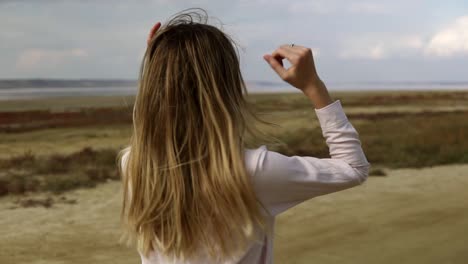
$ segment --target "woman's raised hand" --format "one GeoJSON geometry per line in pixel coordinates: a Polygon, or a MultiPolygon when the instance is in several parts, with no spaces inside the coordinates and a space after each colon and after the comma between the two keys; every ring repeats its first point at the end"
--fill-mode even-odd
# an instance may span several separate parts
{"type": "Polygon", "coordinates": [[[157,22],[152,28],[150,31],[150,32],[147,39],[147,44],[149,45],[150,42],[154,35],[161,26],[161,23],[159,22],[157,22]]]}
{"type": "Polygon", "coordinates": [[[313,51],[309,48],[297,45],[291,46],[285,44],[276,49],[272,54],[265,54],[263,57],[269,64],[274,71],[285,81],[297,88],[303,91],[311,87],[315,87],[317,83],[321,82],[316,70],[312,52],[313,51]],[[292,66],[285,70],[282,60],[287,59],[292,66]]]}
{"type": "Polygon", "coordinates": [[[324,83],[322,82],[317,73],[311,49],[306,47],[294,45],[294,47],[290,47],[289,45],[282,45],[270,55],[266,53],[263,57],[268,62],[271,67],[282,79],[303,92],[313,103],[317,109],[323,108],[333,102],[324,83]],[[282,59],[287,59],[292,66],[285,70],[282,59]]]}

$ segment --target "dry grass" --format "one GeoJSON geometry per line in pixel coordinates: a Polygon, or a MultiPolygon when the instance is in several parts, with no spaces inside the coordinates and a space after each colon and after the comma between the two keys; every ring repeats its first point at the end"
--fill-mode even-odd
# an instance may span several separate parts
{"type": "Polygon", "coordinates": [[[120,178],[116,165],[116,150],[110,149],[94,150],[91,148],[87,147],[77,152],[67,155],[54,154],[54,155],[38,157],[30,152],[27,152],[20,156],[1,161],[0,168],[3,172],[0,178],[0,195],[13,194],[21,194],[30,192],[45,191],[49,191],[57,194],[69,190],[82,187],[94,187],[98,183],[110,180],[116,180],[120,178]]]}
{"type": "MultiPolygon", "coordinates": [[[[418,113],[406,114],[373,114],[347,115],[359,133],[363,148],[369,161],[375,165],[398,168],[405,167],[420,167],[460,163],[468,163],[468,122],[466,118],[468,112],[445,112],[425,114],[418,113]]],[[[324,142],[319,128],[301,128],[285,132],[277,135],[286,145],[269,147],[270,149],[290,155],[301,155],[314,156],[323,158],[328,157],[328,148],[324,142]]]]}
{"type": "MultiPolygon", "coordinates": [[[[108,98],[102,98],[105,108],[91,107],[78,108],[79,103],[78,99],[61,99],[70,103],[70,107],[62,110],[37,108],[25,109],[21,105],[20,109],[11,108],[0,113],[0,168],[4,171],[0,175],[0,194],[51,191],[56,193],[81,187],[94,187],[97,183],[117,178],[115,162],[116,150],[123,146],[130,135],[132,104],[119,105],[120,99],[116,98],[114,103],[108,98]],[[5,156],[8,152],[13,155],[5,156]]],[[[368,160],[376,167],[419,167],[468,162],[468,132],[467,110],[440,110],[435,106],[442,107],[452,105],[468,107],[468,91],[457,92],[355,93],[334,93],[334,98],[341,100],[349,118],[358,131],[368,160]],[[408,112],[401,111],[400,107],[434,105],[434,109],[408,112]],[[373,105],[387,107],[385,112],[373,111],[361,112],[354,110],[373,105]]],[[[269,131],[284,143],[277,145],[267,143],[269,149],[288,155],[305,155],[323,158],[328,157],[328,150],[315,117],[311,102],[301,94],[282,93],[284,94],[253,94],[248,98],[263,118],[281,126],[269,131]]],[[[40,99],[29,104],[39,106],[40,99]]]]}
{"type": "Polygon", "coordinates": [[[15,111],[7,112],[0,112],[0,133],[17,133],[52,128],[76,127],[89,126],[95,126],[96,124],[107,125],[118,123],[131,123],[132,117],[131,112],[121,108],[91,108],[89,109],[82,109],[77,111],[55,112],[48,110],[15,111]]]}

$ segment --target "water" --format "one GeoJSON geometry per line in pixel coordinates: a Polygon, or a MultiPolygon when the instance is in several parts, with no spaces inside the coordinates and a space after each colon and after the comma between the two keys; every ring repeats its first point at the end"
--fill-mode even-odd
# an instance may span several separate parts
{"type": "MultiPolygon", "coordinates": [[[[4,88],[0,88],[0,100],[34,99],[39,98],[47,98],[69,96],[118,96],[135,95],[137,91],[137,86],[118,86],[114,87],[48,87],[4,88]]],[[[389,90],[445,90],[468,90],[468,82],[373,82],[335,83],[331,82],[326,84],[330,91],[366,91],[389,90]]],[[[286,92],[300,92],[295,88],[282,83],[262,82],[248,82],[247,85],[249,93],[263,93],[286,92]]]]}
{"type": "Polygon", "coordinates": [[[38,88],[16,88],[0,89],[0,100],[34,99],[41,98],[48,98],[70,96],[105,96],[134,95],[137,91],[137,87],[73,87],[59,88],[61,87],[47,88],[42,87],[38,88]]]}

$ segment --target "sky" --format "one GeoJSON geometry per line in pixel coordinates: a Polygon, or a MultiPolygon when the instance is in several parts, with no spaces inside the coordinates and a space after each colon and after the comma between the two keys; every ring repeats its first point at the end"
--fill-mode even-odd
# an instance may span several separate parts
{"type": "Polygon", "coordinates": [[[137,79],[141,61],[146,45],[147,35],[154,23],[166,21],[172,15],[186,8],[198,7],[206,10],[210,17],[209,23],[220,27],[233,38],[240,47],[240,61],[244,80],[282,81],[262,58],[263,54],[270,54],[280,45],[293,43],[311,48],[314,54],[317,70],[323,80],[334,82],[377,81],[468,81],[468,0],[429,1],[415,0],[370,1],[366,0],[300,0],[296,1],[272,0],[204,0],[200,1],[156,0],[122,1],[116,0],[0,0],[0,79],[23,78],[60,78],[137,79]]]}

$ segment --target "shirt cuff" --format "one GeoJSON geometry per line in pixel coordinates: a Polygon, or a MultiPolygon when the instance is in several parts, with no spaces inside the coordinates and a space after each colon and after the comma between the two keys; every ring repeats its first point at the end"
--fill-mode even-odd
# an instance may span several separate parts
{"type": "Polygon", "coordinates": [[[320,125],[322,129],[325,129],[333,127],[338,126],[348,121],[341,104],[341,100],[337,100],[332,103],[324,107],[319,109],[315,109],[315,112],[318,118],[320,125]]]}

